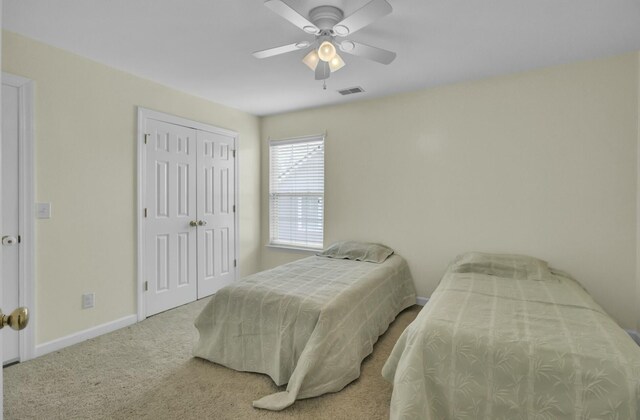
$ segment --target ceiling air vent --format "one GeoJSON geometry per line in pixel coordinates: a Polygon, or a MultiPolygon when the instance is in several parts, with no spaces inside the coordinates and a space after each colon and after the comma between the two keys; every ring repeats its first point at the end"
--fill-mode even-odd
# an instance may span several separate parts
{"type": "Polygon", "coordinates": [[[364,89],[360,87],[352,87],[354,88],[350,88],[339,90],[337,91],[342,95],[347,95],[364,92],[364,89]]]}

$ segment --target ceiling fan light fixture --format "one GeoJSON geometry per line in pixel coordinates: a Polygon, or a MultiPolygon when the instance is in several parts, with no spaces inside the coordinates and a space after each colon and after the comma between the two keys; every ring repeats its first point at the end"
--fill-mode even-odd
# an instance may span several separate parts
{"type": "Polygon", "coordinates": [[[333,72],[337,71],[346,65],[345,64],[345,63],[341,57],[337,54],[336,54],[334,58],[333,58],[329,61],[329,65],[331,72],[333,72]]]}
{"type": "Polygon", "coordinates": [[[309,67],[314,72],[316,68],[320,59],[316,50],[315,49],[311,51],[302,59],[303,63],[309,67]]]}
{"type": "Polygon", "coordinates": [[[335,47],[330,41],[325,41],[321,43],[318,49],[318,55],[320,59],[326,62],[330,62],[336,55],[336,51],[335,47]]]}

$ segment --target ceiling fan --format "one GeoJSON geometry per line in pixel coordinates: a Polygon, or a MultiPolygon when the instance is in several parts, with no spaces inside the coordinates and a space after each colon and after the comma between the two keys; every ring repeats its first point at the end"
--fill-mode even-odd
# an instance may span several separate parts
{"type": "Polygon", "coordinates": [[[385,0],[372,0],[349,16],[345,17],[343,11],[337,7],[325,5],[316,7],[310,10],[308,19],[301,15],[281,0],[266,0],[264,4],[270,9],[307,33],[315,36],[315,42],[304,41],[259,51],[253,53],[254,57],[261,59],[299,50],[311,49],[302,61],[314,72],[316,80],[325,80],[329,78],[331,73],[343,68],[345,63],[337,52],[336,47],[343,52],[375,61],[384,64],[390,64],[395,58],[397,53],[346,39],[339,41],[336,37],[345,38],[380,18],[392,12],[392,6],[385,0]]]}

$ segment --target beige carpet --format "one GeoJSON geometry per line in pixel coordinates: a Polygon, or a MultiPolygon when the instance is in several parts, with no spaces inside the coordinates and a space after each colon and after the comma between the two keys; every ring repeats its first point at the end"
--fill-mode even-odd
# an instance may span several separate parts
{"type": "Polygon", "coordinates": [[[381,376],[381,369],[396,340],[405,328],[418,314],[420,307],[414,306],[402,312],[375,346],[374,351],[363,363],[361,377],[339,392],[296,402],[293,406],[281,412],[272,412],[253,409],[251,401],[279,390],[268,376],[259,374],[238,372],[191,356],[192,344],[198,336],[192,322],[206,303],[206,299],[155,316],[135,325],[33,360],[4,369],[4,419],[290,419],[388,419],[391,387],[381,376]]]}

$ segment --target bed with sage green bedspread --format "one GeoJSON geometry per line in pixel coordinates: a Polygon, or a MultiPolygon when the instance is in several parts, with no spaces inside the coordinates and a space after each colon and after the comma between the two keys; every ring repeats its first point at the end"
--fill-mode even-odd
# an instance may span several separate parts
{"type": "Polygon", "coordinates": [[[494,271],[491,263],[477,269],[472,266],[462,269],[455,261],[445,275],[426,306],[398,340],[382,371],[384,377],[393,384],[391,419],[640,419],[640,347],[618,326],[577,282],[565,273],[550,269],[541,275],[528,276],[520,271],[502,271],[509,263],[494,271]]]}
{"type": "Polygon", "coordinates": [[[236,370],[265,373],[278,385],[288,384],[285,391],[266,396],[252,403],[255,407],[278,411],[294,403],[296,399],[307,398],[338,391],[360,376],[361,361],[372,352],[374,344],[400,311],[416,303],[415,290],[407,263],[401,256],[393,255],[381,264],[313,256],[252,275],[217,292],[194,322],[201,336],[194,349],[194,355],[236,370]]]}

